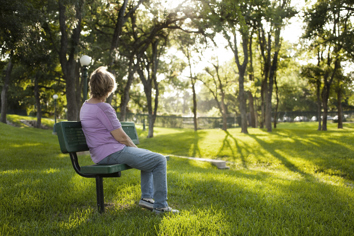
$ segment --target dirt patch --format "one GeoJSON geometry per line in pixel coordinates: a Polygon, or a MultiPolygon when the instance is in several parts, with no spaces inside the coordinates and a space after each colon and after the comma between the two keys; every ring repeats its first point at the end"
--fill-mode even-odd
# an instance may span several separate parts
{"type": "MultiPolygon", "coordinates": [[[[37,121],[35,120],[20,120],[22,123],[30,127],[36,127],[37,125],[37,121]]],[[[42,124],[41,124],[41,129],[48,129],[50,128],[46,126],[42,124]]]]}
{"type": "Polygon", "coordinates": [[[10,125],[14,127],[21,127],[19,125],[11,122],[7,120],[6,121],[7,125],[10,125]]]}

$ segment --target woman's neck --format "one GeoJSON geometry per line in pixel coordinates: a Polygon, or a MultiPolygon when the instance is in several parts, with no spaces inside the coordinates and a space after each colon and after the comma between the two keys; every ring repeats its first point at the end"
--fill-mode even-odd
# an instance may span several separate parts
{"type": "Polygon", "coordinates": [[[91,97],[88,101],[87,99],[87,102],[93,104],[105,102],[106,99],[104,98],[95,98],[91,97]]]}

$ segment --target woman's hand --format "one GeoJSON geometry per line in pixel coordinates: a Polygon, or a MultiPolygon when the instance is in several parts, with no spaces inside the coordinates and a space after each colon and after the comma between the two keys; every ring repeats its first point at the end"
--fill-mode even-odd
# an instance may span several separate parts
{"type": "Polygon", "coordinates": [[[118,129],[111,131],[112,136],[118,141],[118,142],[127,146],[133,147],[137,147],[130,138],[124,131],[122,128],[122,127],[118,128],[118,129]]]}

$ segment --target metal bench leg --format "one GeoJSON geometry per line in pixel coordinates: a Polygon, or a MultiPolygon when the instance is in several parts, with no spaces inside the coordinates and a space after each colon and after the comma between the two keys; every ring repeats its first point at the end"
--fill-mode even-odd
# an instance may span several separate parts
{"type": "Polygon", "coordinates": [[[96,176],[96,186],[97,204],[99,213],[103,213],[105,212],[104,201],[103,182],[103,178],[100,176],[96,176]]]}

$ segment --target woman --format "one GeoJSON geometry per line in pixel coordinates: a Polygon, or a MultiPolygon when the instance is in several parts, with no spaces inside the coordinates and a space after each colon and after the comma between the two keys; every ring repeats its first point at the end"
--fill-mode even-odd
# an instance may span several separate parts
{"type": "Polygon", "coordinates": [[[167,201],[167,190],[166,159],[163,155],[143,149],[137,148],[130,138],[123,130],[114,110],[111,105],[105,103],[106,98],[116,89],[115,77],[103,67],[100,67],[91,74],[89,85],[90,87],[90,99],[84,102],[80,112],[80,119],[92,159],[95,163],[104,165],[109,164],[126,164],[134,168],[141,170],[141,189],[142,195],[138,205],[149,209],[156,213],[162,213],[166,212],[177,213],[180,212],[168,206],[167,201]]]}

